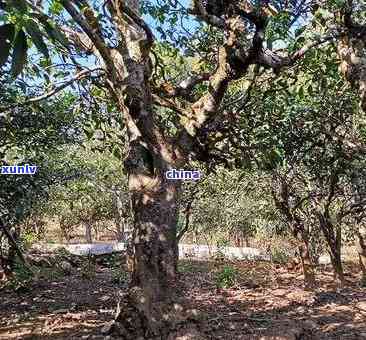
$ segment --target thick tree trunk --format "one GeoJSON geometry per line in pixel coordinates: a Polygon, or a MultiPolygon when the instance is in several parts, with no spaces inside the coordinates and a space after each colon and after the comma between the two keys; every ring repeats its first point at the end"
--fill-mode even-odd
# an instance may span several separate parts
{"type": "Polygon", "coordinates": [[[172,284],[175,280],[177,265],[177,251],[176,230],[178,219],[178,210],[177,201],[178,189],[174,183],[167,183],[164,178],[163,183],[159,184],[155,193],[143,192],[133,194],[132,202],[135,215],[135,222],[133,239],[134,251],[134,264],[132,280],[132,286],[137,286],[142,288],[146,294],[147,299],[144,304],[151,312],[161,302],[165,301],[171,297],[171,292],[172,284]]]}
{"type": "MultiPolygon", "coordinates": [[[[175,293],[174,289],[176,277],[178,249],[176,235],[176,230],[178,219],[178,201],[179,188],[174,180],[170,182],[160,175],[159,181],[149,190],[132,191],[132,207],[134,214],[134,229],[132,241],[132,258],[130,262],[132,266],[132,278],[129,290],[127,308],[123,309],[117,319],[123,326],[119,330],[119,335],[129,334],[128,330],[133,330],[135,336],[145,338],[167,338],[169,331],[169,321],[175,317],[172,308],[175,302],[175,293]],[[133,316],[131,320],[131,311],[133,316]]],[[[134,186],[139,178],[138,174],[130,179],[130,186],[134,186]]]]}
{"type": "Polygon", "coordinates": [[[179,182],[166,179],[166,171],[184,166],[186,157],[181,154],[180,147],[162,129],[159,115],[155,110],[151,89],[152,64],[150,57],[153,38],[149,29],[139,17],[140,0],[127,0],[123,2],[109,2],[109,8],[123,37],[121,44],[110,55],[113,66],[108,77],[108,84],[112,95],[122,114],[128,137],[128,149],[124,164],[124,168],[128,175],[129,189],[134,221],[133,237],[128,248],[128,266],[132,271],[130,287],[113,327],[114,333],[124,339],[167,339],[173,322],[176,326],[178,316],[175,295],[175,277],[177,268],[178,250],[176,236],[176,230],[178,219],[178,199],[180,188],[179,182]]]}
{"type": "Polygon", "coordinates": [[[128,266],[132,273],[130,287],[122,308],[116,319],[116,333],[123,338],[130,339],[144,338],[149,339],[157,338],[165,339],[170,331],[170,325],[176,322],[177,313],[174,309],[175,287],[175,277],[177,268],[178,250],[176,235],[176,231],[178,219],[178,199],[180,188],[179,181],[168,180],[165,175],[168,170],[182,165],[182,160],[178,155],[177,147],[166,137],[162,134],[156,122],[147,76],[150,71],[150,65],[130,60],[126,65],[131,76],[128,87],[114,88],[115,97],[123,114],[128,133],[129,145],[128,152],[124,164],[129,180],[129,189],[134,220],[133,227],[133,236],[128,248],[128,266]]]}

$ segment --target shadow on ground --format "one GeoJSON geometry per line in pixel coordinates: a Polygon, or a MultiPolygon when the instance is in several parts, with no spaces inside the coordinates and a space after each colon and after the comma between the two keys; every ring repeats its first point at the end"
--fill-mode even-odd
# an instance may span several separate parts
{"type": "MultiPolygon", "coordinates": [[[[347,273],[357,273],[347,275],[348,285],[340,290],[334,287],[330,268],[324,267],[318,272],[319,286],[312,292],[303,290],[301,273],[297,270],[289,270],[284,266],[276,265],[266,262],[204,262],[202,261],[180,261],[180,273],[179,290],[189,309],[197,309],[199,313],[196,323],[201,334],[207,339],[277,340],[318,339],[346,340],[366,339],[366,289],[358,286],[357,268],[350,265],[346,267],[347,273]],[[229,275],[231,288],[221,287],[229,275]]],[[[115,282],[112,268],[105,266],[96,266],[94,275],[90,278],[86,278],[76,269],[69,275],[36,282],[23,291],[0,290],[0,339],[104,339],[100,332],[105,323],[112,320],[120,291],[126,286],[124,282],[115,282]]]]}
{"type": "MultiPolygon", "coordinates": [[[[237,269],[236,284],[231,288],[225,289],[217,287],[220,282],[218,274],[229,264],[211,263],[201,263],[187,261],[181,265],[185,284],[185,289],[189,294],[191,308],[198,308],[205,316],[200,325],[201,332],[205,333],[208,339],[248,339],[252,340],[261,339],[265,340],[274,339],[292,340],[299,339],[366,339],[366,289],[358,286],[359,275],[347,274],[347,286],[342,289],[337,289],[333,283],[330,268],[324,267],[318,273],[319,284],[315,291],[305,291],[302,286],[302,277],[299,271],[290,271],[285,267],[277,266],[267,263],[233,263],[228,265],[237,269]]],[[[349,265],[346,273],[357,273],[357,268],[349,265]]]]}

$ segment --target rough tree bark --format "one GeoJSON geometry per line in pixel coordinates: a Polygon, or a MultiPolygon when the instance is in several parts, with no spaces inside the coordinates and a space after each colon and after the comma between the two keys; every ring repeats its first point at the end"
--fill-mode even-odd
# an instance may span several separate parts
{"type": "Polygon", "coordinates": [[[10,230],[0,218],[0,232],[4,234],[7,240],[8,244],[8,248],[9,248],[7,256],[0,256],[0,264],[4,271],[6,277],[10,277],[13,272],[15,264],[16,256],[18,256],[25,266],[30,270],[29,264],[18,245],[17,242],[20,232],[19,227],[18,229],[10,230]]]}
{"type": "Polygon", "coordinates": [[[360,226],[356,232],[357,232],[357,249],[359,257],[359,262],[362,275],[361,280],[361,284],[362,286],[366,286],[366,227],[364,226],[360,226]]]}
{"type": "MultiPolygon", "coordinates": [[[[173,146],[160,130],[156,121],[149,81],[152,70],[149,54],[152,42],[151,32],[138,24],[134,25],[125,21],[123,15],[118,15],[119,8],[111,8],[111,13],[116,16],[116,21],[124,37],[125,46],[111,56],[114,65],[121,65],[124,71],[109,78],[110,89],[123,115],[129,138],[128,154],[124,163],[128,176],[129,189],[131,196],[131,204],[134,215],[132,247],[132,277],[128,297],[128,302],[117,317],[119,324],[117,332],[122,336],[143,337],[161,336],[170,329],[165,326],[165,317],[170,318],[177,264],[177,249],[176,230],[178,218],[178,199],[180,188],[178,182],[166,180],[165,173],[179,164],[180,158],[173,146]]],[[[134,11],[128,14],[138,22],[139,1],[129,1],[129,10],[134,11]]]]}
{"type": "Polygon", "coordinates": [[[115,218],[116,230],[116,237],[119,242],[125,242],[127,241],[126,232],[127,234],[126,226],[126,222],[124,209],[124,205],[122,200],[121,195],[122,194],[120,190],[116,190],[114,192],[113,191],[116,208],[116,214],[115,218]]]}
{"type": "Polygon", "coordinates": [[[278,209],[286,219],[290,227],[293,237],[298,243],[298,248],[304,276],[304,285],[306,289],[312,289],[316,286],[316,281],[313,261],[310,255],[310,248],[308,231],[306,228],[305,224],[295,210],[290,203],[289,188],[285,178],[276,173],[272,180],[272,196],[278,209]]]}
{"type": "Polygon", "coordinates": [[[87,243],[92,243],[92,229],[90,224],[89,221],[85,220],[84,220],[81,222],[83,227],[85,231],[85,239],[87,243]]]}
{"type": "Polygon", "coordinates": [[[302,232],[301,233],[301,237],[302,243],[298,246],[301,261],[303,270],[304,278],[305,288],[310,289],[314,288],[316,284],[315,273],[314,268],[314,264],[310,255],[310,250],[309,239],[308,234],[304,231],[302,232]]]}
{"type": "Polygon", "coordinates": [[[129,295],[129,301],[136,310],[135,317],[130,323],[126,322],[126,318],[131,317],[131,310],[122,310],[117,320],[125,324],[122,326],[134,330],[138,324],[142,336],[150,335],[161,335],[164,328],[164,314],[168,319],[172,317],[170,308],[175,298],[173,287],[175,282],[177,265],[177,254],[176,229],[178,214],[177,198],[179,190],[174,184],[164,181],[147,190],[137,189],[132,191],[132,203],[135,214],[134,229],[132,242],[133,246],[132,269],[132,278],[129,295]]]}
{"type": "Polygon", "coordinates": [[[166,171],[181,166],[183,159],[176,144],[164,135],[157,121],[159,119],[155,111],[150,82],[152,71],[150,56],[153,39],[152,33],[140,17],[140,1],[135,0],[107,2],[108,10],[121,38],[117,47],[111,49],[103,40],[100,27],[93,11],[86,3],[82,16],[73,2],[65,0],[61,3],[83,30],[83,34],[69,30],[65,31],[74,43],[98,56],[104,63],[106,74],[106,84],[112,98],[121,112],[128,136],[128,151],[124,163],[124,167],[127,173],[130,196],[134,219],[133,225],[134,229],[131,245],[131,257],[128,261],[132,274],[132,278],[127,296],[111,330],[120,336],[127,339],[166,337],[169,331],[168,325],[176,312],[172,303],[177,264],[178,250],[176,236],[176,229],[178,217],[178,199],[180,188],[178,181],[168,181],[165,176],[166,171]]]}
{"type": "MultiPolygon", "coordinates": [[[[173,295],[177,256],[176,229],[178,214],[179,183],[166,181],[165,171],[188,164],[189,159],[210,161],[211,157],[204,142],[205,130],[219,113],[220,104],[230,83],[244,76],[252,64],[277,70],[292,65],[309,50],[330,39],[316,41],[287,56],[283,56],[265,47],[264,43],[266,26],[268,22],[268,7],[265,3],[259,10],[248,2],[230,2],[230,6],[223,6],[217,12],[204,1],[194,0],[190,14],[224,31],[225,40],[217,54],[217,68],[211,73],[192,77],[176,86],[171,93],[154,88],[150,80],[152,72],[150,53],[154,40],[151,30],[141,18],[139,0],[110,0],[105,2],[111,26],[115,27],[118,44],[107,42],[100,23],[89,1],[76,2],[68,0],[61,0],[62,5],[83,32],[68,27],[63,30],[72,42],[86,52],[98,57],[105,72],[106,85],[111,96],[123,115],[123,119],[128,135],[128,154],[125,161],[125,168],[128,174],[134,220],[132,280],[128,296],[128,305],[119,314],[121,336],[126,337],[130,330],[132,338],[157,336],[165,339],[167,330],[165,322],[173,315],[166,310],[175,308],[170,302],[173,295]],[[159,123],[159,118],[153,104],[168,107],[179,114],[175,122],[179,131],[174,138],[167,137],[159,123]],[[198,99],[191,94],[194,86],[207,81],[207,92],[198,99]],[[255,29],[250,48],[244,41],[243,36],[248,34],[249,21],[255,29]],[[187,102],[184,109],[175,104],[171,97],[179,97],[187,102]]],[[[40,10],[33,6],[35,12],[40,10]]]]}
{"type": "Polygon", "coordinates": [[[341,257],[341,246],[342,242],[341,233],[341,226],[334,226],[328,217],[318,211],[317,213],[320,227],[324,235],[326,241],[328,245],[328,249],[334,274],[334,279],[337,285],[342,286],[344,285],[345,281],[344,273],[343,268],[341,257]]]}
{"type": "Polygon", "coordinates": [[[345,78],[354,88],[358,90],[360,98],[360,108],[366,113],[366,46],[365,40],[366,26],[359,25],[353,21],[352,17],[353,7],[352,1],[348,0],[345,6],[339,13],[339,18],[343,24],[345,30],[338,41],[337,46],[338,55],[341,61],[339,69],[345,78]]]}

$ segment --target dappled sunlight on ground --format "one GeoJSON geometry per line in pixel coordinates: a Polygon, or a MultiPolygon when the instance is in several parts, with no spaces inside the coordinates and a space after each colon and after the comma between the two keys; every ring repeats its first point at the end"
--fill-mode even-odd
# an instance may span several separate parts
{"type": "Polygon", "coordinates": [[[237,281],[233,288],[218,288],[214,278],[213,272],[220,272],[221,268],[227,264],[210,263],[208,272],[202,270],[203,263],[191,263],[184,266],[191,269],[183,273],[190,293],[191,307],[200,310],[207,315],[202,323],[202,331],[209,335],[209,339],[255,339],[261,336],[266,340],[276,336],[280,339],[366,339],[366,289],[358,287],[358,275],[348,275],[348,285],[338,291],[334,285],[328,267],[318,273],[319,285],[314,291],[305,291],[302,287],[301,274],[297,271],[290,271],[283,267],[265,263],[233,263],[229,265],[238,269],[237,281]],[[189,276],[194,275],[195,266],[200,273],[200,279],[196,277],[195,283],[190,284],[189,276]],[[200,287],[196,284],[200,280],[200,287]]]}
{"type": "Polygon", "coordinates": [[[117,295],[117,286],[111,282],[111,274],[109,269],[100,268],[91,280],[84,278],[78,273],[53,280],[52,282],[43,281],[33,284],[29,291],[16,293],[0,292],[1,299],[0,308],[0,339],[52,339],[88,338],[93,334],[97,336],[105,323],[113,318],[117,295]]]}
{"type": "MultiPolygon", "coordinates": [[[[302,286],[302,276],[298,269],[290,270],[285,266],[277,265],[267,262],[228,262],[181,261],[179,267],[180,279],[177,283],[180,294],[185,300],[187,308],[199,310],[199,317],[195,321],[200,332],[208,339],[238,339],[257,340],[282,339],[286,340],[305,339],[366,339],[366,289],[358,286],[359,277],[356,267],[347,266],[347,285],[342,289],[337,289],[333,283],[330,268],[326,267],[318,271],[319,286],[313,291],[305,291],[302,286]],[[231,279],[229,288],[223,288],[224,279],[231,279]],[[226,267],[227,276],[219,276],[226,267]],[[349,274],[351,269],[355,274],[349,274]]],[[[9,290],[0,290],[0,339],[104,339],[101,330],[104,324],[113,318],[119,294],[119,284],[113,280],[112,267],[97,265],[92,278],[85,278],[75,267],[70,275],[39,280],[23,291],[13,292],[9,290]]]]}

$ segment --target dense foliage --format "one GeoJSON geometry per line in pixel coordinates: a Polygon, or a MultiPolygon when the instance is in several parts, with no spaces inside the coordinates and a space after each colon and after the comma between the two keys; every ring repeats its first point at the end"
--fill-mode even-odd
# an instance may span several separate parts
{"type": "MultiPolygon", "coordinates": [[[[191,5],[174,1],[83,1],[56,0],[48,1],[0,1],[0,164],[36,164],[40,170],[33,176],[0,176],[0,213],[2,258],[22,257],[20,235],[30,235],[29,225],[42,224],[49,238],[69,242],[76,240],[91,243],[104,233],[127,243],[132,277],[126,305],[118,314],[120,336],[133,339],[147,335],[168,338],[166,323],[176,317],[172,304],[177,276],[177,249],[179,240],[220,245],[260,246],[273,255],[276,239],[282,240],[287,254],[296,254],[301,262],[306,286],[313,289],[319,256],[328,251],[336,279],[343,285],[342,246],[357,241],[361,269],[366,280],[365,210],[366,166],[366,46],[365,5],[363,1],[341,0],[313,1],[192,1],[191,5]],[[202,181],[184,184],[166,179],[165,173],[173,168],[200,169],[204,175],[202,181]]],[[[236,274],[225,269],[218,279],[226,286],[236,274]]],[[[9,272],[12,266],[4,260],[1,265],[9,272]]]]}

